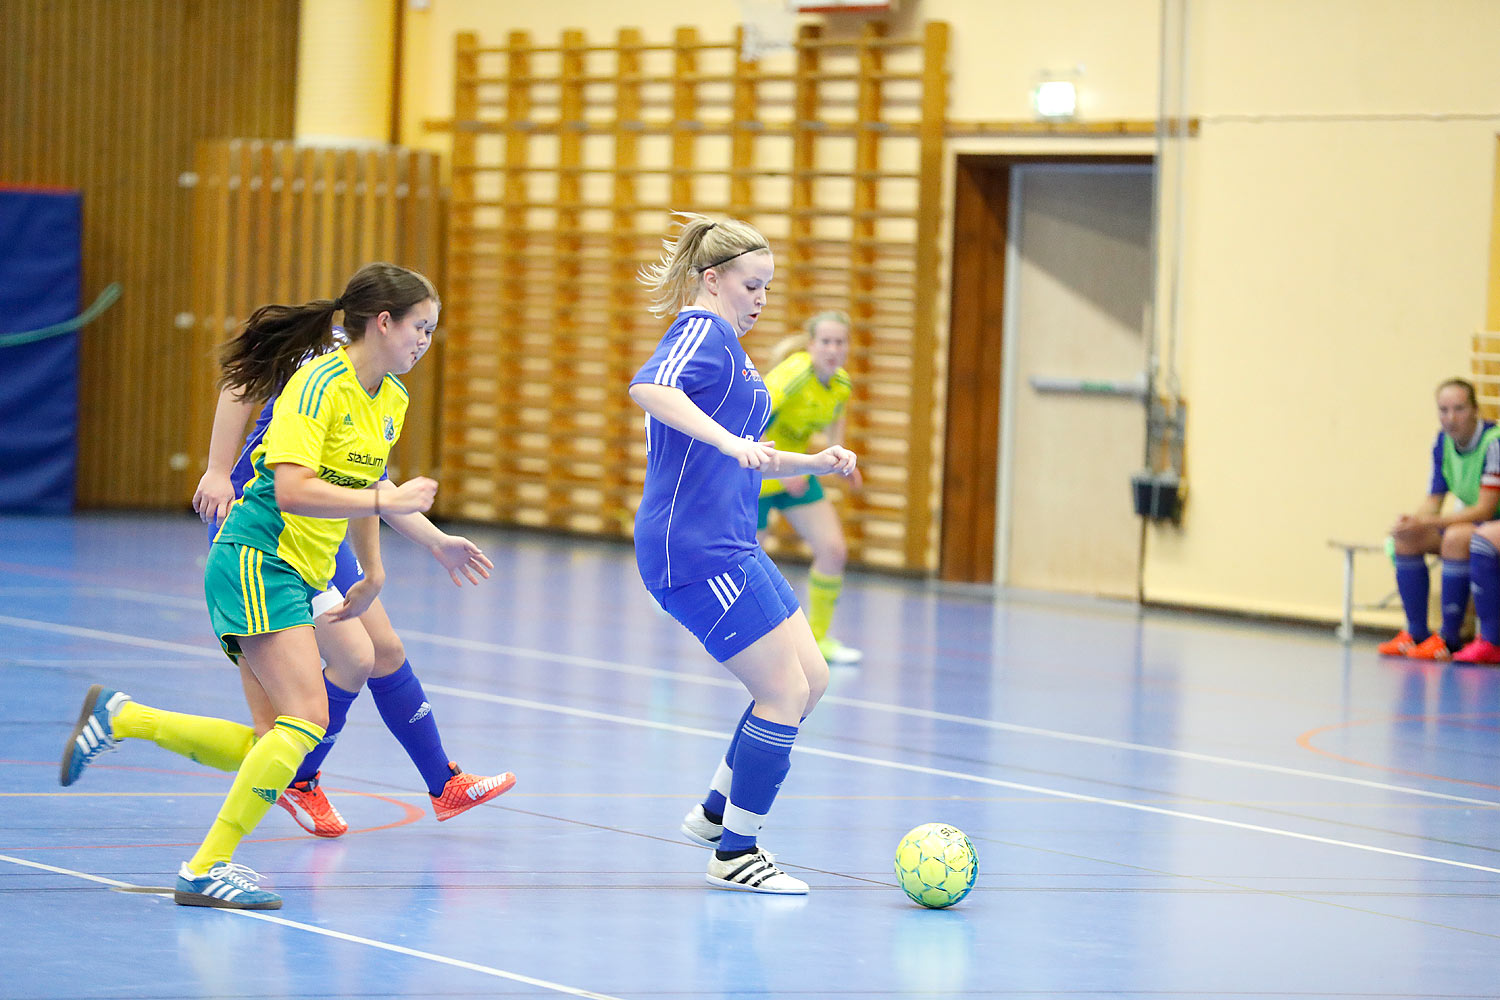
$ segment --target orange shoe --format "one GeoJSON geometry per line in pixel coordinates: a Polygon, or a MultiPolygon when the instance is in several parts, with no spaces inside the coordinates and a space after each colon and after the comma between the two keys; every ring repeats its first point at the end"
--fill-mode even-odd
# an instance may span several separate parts
{"type": "Polygon", "coordinates": [[[1406,656],[1417,645],[1409,631],[1403,629],[1393,638],[1380,644],[1377,648],[1379,654],[1389,656],[1406,656]]]}
{"type": "Polygon", "coordinates": [[[1418,660],[1441,661],[1447,661],[1451,659],[1451,654],[1442,637],[1435,632],[1425,640],[1407,651],[1405,655],[1409,658],[1418,660]]]}
{"type": "Polygon", "coordinates": [[[486,777],[465,773],[455,762],[450,762],[449,767],[453,774],[444,787],[442,795],[431,797],[437,820],[442,821],[452,818],[473,807],[497,797],[513,787],[516,780],[514,774],[507,772],[496,776],[486,777]]]}
{"type": "Polygon", "coordinates": [[[309,780],[291,784],[276,801],[289,812],[299,825],[316,836],[326,838],[337,838],[348,831],[348,825],[319,786],[320,771],[309,780]]]}

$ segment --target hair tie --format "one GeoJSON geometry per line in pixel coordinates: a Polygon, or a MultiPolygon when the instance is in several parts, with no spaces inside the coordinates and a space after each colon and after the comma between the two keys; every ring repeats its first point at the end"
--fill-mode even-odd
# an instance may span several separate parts
{"type": "Polygon", "coordinates": [[[333,307],[335,311],[344,311],[344,300],[342,296],[338,296],[333,302],[333,307]]]}

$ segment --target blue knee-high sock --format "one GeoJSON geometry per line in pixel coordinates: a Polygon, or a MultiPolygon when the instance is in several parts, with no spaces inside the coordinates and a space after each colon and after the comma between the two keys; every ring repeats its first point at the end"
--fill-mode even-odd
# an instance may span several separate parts
{"type": "Polygon", "coordinates": [[[316,747],[305,756],[293,779],[293,783],[311,780],[318,772],[323,761],[331,750],[346,721],[349,708],[358,697],[359,691],[348,692],[329,681],[325,674],[324,678],[328,705],[328,724],[324,736],[316,747]]]}
{"type": "Polygon", "coordinates": [[[1500,555],[1493,544],[1477,533],[1472,536],[1470,544],[1470,572],[1472,580],[1471,586],[1479,632],[1482,638],[1496,644],[1500,644],[1500,555]]]}
{"type": "Polygon", "coordinates": [[[1397,586],[1407,618],[1407,630],[1416,642],[1424,641],[1430,634],[1427,623],[1430,580],[1425,558],[1421,555],[1395,555],[1394,560],[1397,586]]]}
{"type": "Polygon", "coordinates": [[[724,828],[718,850],[721,855],[746,851],[754,848],[761,828],[790,766],[790,751],[798,731],[797,727],[779,724],[752,716],[747,718],[735,750],[731,790],[724,814],[724,828]]]}
{"type": "Polygon", "coordinates": [[[1441,631],[1444,642],[1450,650],[1458,650],[1460,643],[1461,631],[1468,604],[1470,588],[1470,578],[1469,561],[1444,559],[1442,564],[1441,601],[1442,620],[1441,631]]]}
{"type": "Polygon", "coordinates": [[[371,677],[367,684],[385,725],[401,744],[417,768],[431,795],[440,795],[452,774],[431,709],[420,682],[407,660],[398,670],[384,677],[371,677]]]}
{"type": "Polygon", "coordinates": [[[744,711],[734,730],[724,758],[718,765],[711,782],[710,789],[702,804],[705,812],[710,820],[721,820],[731,788],[733,760],[746,721],[750,718],[756,702],[752,701],[744,711]]]}

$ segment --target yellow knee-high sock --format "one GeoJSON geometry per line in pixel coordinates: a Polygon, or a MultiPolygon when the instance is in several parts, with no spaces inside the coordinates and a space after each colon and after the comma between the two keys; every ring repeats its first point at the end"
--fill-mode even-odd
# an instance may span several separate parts
{"type": "Polygon", "coordinates": [[[307,721],[288,716],[279,716],[270,731],[256,743],[246,755],[228,795],[205,840],[187,865],[195,875],[205,874],[215,863],[229,861],[241,840],[256,826],[292,779],[302,759],[324,737],[325,729],[307,721]]]}
{"type": "Polygon", "coordinates": [[[813,570],[809,572],[809,596],[807,612],[808,621],[815,638],[820,641],[824,639],[829,629],[836,604],[842,588],[843,579],[842,575],[826,575],[813,570]]]}
{"type": "Polygon", "coordinates": [[[150,740],[163,748],[205,765],[224,771],[235,771],[240,767],[255,740],[254,730],[247,726],[216,718],[195,716],[163,711],[131,701],[121,705],[111,725],[114,738],[134,738],[150,740]]]}

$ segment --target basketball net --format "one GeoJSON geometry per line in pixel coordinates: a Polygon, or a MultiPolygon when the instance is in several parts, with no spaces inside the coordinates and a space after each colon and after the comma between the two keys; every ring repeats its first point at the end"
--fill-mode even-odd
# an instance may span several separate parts
{"type": "Polygon", "coordinates": [[[795,46],[797,17],[784,0],[739,0],[744,31],[740,59],[749,62],[758,61],[765,53],[781,50],[792,50],[795,46]]]}

